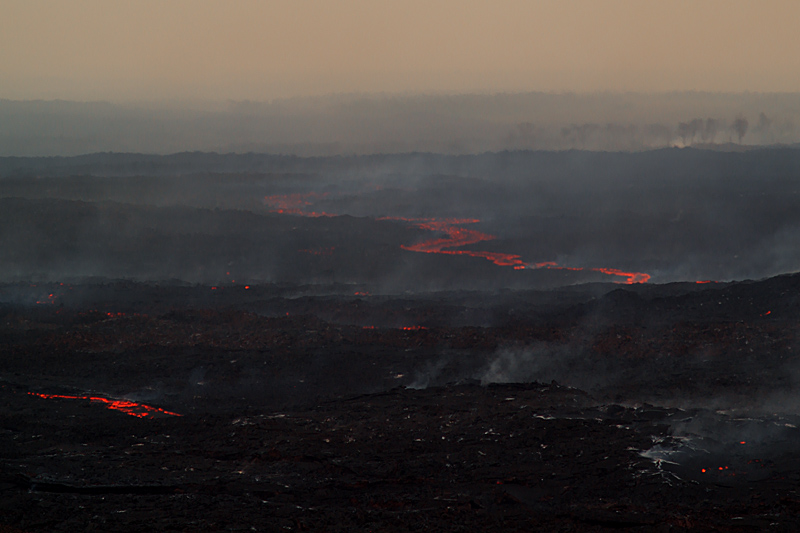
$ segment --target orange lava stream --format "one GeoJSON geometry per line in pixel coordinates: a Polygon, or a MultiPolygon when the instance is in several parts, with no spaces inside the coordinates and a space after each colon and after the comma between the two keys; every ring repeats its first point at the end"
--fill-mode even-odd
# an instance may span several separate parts
{"type": "Polygon", "coordinates": [[[383,220],[399,220],[410,222],[423,229],[445,233],[444,237],[436,238],[412,245],[402,245],[401,248],[409,251],[450,255],[463,255],[484,258],[500,266],[509,266],[525,268],[527,266],[518,255],[493,252],[461,250],[452,249],[495,239],[497,237],[461,227],[464,224],[470,224],[480,222],[476,219],[411,219],[396,217],[384,217],[383,220]]]}
{"type": "Polygon", "coordinates": [[[101,397],[46,394],[29,392],[28,394],[46,399],[60,398],[58,399],[74,399],[89,400],[96,403],[103,403],[108,409],[117,410],[134,417],[141,418],[152,418],[157,414],[162,414],[172,416],[183,416],[177,413],[170,412],[160,408],[125,400],[113,400],[101,397]]]}
{"type": "Polygon", "coordinates": [[[465,229],[460,225],[480,222],[478,219],[467,219],[419,220],[394,217],[386,217],[383,219],[401,220],[412,223],[421,228],[445,233],[445,236],[429,240],[413,245],[401,245],[403,249],[417,252],[453,255],[464,255],[484,258],[499,266],[511,266],[515,269],[537,269],[541,268],[580,271],[587,270],[625,278],[624,284],[646,283],[650,278],[650,274],[635,272],[626,272],[618,269],[606,268],[588,268],[559,266],[556,262],[527,263],[523,261],[519,255],[496,252],[457,250],[451,249],[494,239],[497,237],[473,230],[465,229]]]}
{"type": "MultiPolygon", "coordinates": [[[[479,223],[480,219],[438,219],[430,218],[420,219],[400,217],[381,217],[376,220],[396,220],[411,223],[420,228],[445,234],[442,236],[411,245],[401,245],[402,249],[416,252],[449,255],[462,255],[486,259],[499,266],[510,266],[517,270],[540,268],[579,271],[586,270],[626,278],[620,283],[631,284],[648,282],[651,276],[645,273],[630,272],[609,268],[588,268],[559,266],[556,262],[525,263],[519,255],[498,252],[463,250],[458,248],[486,241],[495,240],[495,236],[462,227],[467,224],[479,223]]],[[[266,196],[264,200],[273,212],[313,217],[328,216],[336,216],[323,212],[307,211],[303,208],[312,204],[314,199],[323,196],[315,193],[266,196]]]]}
{"type": "Polygon", "coordinates": [[[591,268],[590,270],[610,275],[625,277],[626,279],[625,284],[629,284],[644,283],[648,282],[651,276],[645,273],[631,272],[625,272],[617,269],[601,268],[591,268]]]}

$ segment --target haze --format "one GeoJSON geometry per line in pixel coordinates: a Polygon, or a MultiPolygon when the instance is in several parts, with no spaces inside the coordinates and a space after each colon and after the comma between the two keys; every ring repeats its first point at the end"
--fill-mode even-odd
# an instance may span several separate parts
{"type": "Polygon", "coordinates": [[[195,0],[115,2],[100,0],[51,1],[45,0],[3,1],[0,23],[0,98],[17,100],[46,99],[125,101],[172,101],[257,100],[337,93],[463,93],[549,91],[631,91],[794,92],[800,88],[800,41],[796,29],[800,6],[795,0],[745,1],[728,0],[686,1],[617,0],[595,1],[472,1],[458,0],[383,2],[359,0],[284,2],[195,0]]]}

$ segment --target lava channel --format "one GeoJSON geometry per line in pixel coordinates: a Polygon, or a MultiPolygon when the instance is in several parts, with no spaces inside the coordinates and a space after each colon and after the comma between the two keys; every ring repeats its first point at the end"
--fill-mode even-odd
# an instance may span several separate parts
{"type": "Polygon", "coordinates": [[[561,266],[554,262],[528,263],[523,261],[519,255],[496,252],[461,250],[454,249],[484,241],[495,240],[495,236],[460,227],[463,225],[481,222],[477,219],[409,219],[390,217],[384,219],[401,220],[412,223],[421,228],[444,233],[445,236],[429,240],[413,245],[401,245],[403,249],[417,252],[453,255],[464,255],[483,258],[488,260],[499,266],[511,266],[516,270],[542,268],[563,270],[599,272],[608,275],[624,277],[626,284],[645,283],[651,278],[650,274],[635,272],[626,272],[618,269],[604,268],[590,268],[561,266]]]}
{"type": "MultiPolygon", "coordinates": [[[[554,262],[526,263],[519,255],[497,252],[464,250],[460,249],[466,246],[495,239],[495,236],[463,227],[463,226],[480,222],[480,219],[430,218],[381,217],[376,220],[395,220],[410,223],[419,228],[439,233],[445,235],[410,245],[401,245],[402,249],[415,252],[449,255],[462,255],[486,259],[499,266],[510,266],[517,270],[546,268],[550,269],[599,272],[608,275],[626,278],[621,283],[629,284],[646,283],[652,277],[647,273],[630,272],[609,268],[590,268],[561,266],[554,262]]],[[[272,212],[312,217],[336,216],[325,212],[306,211],[306,207],[312,204],[313,199],[323,196],[315,193],[266,196],[264,203],[271,207],[272,212]]]]}
{"type": "Polygon", "coordinates": [[[90,396],[78,396],[47,394],[28,392],[29,395],[35,396],[46,399],[60,399],[83,400],[88,400],[93,403],[102,403],[106,408],[119,411],[138,418],[153,418],[157,415],[182,416],[182,415],[159,408],[127,400],[115,400],[102,397],[90,396]]]}

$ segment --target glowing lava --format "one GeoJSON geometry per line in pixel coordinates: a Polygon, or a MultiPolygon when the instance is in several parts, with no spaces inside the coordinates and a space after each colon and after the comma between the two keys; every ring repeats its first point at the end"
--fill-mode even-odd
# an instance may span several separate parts
{"type": "MultiPolygon", "coordinates": [[[[486,259],[499,266],[510,266],[517,270],[546,268],[550,269],[599,272],[607,275],[625,278],[622,284],[647,283],[651,276],[645,273],[630,272],[609,268],[590,268],[561,266],[554,262],[525,263],[519,255],[497,252],[465,250],[460,248],[486,241],[495,240],[495,236],[463,227],[464,225],[479,223],[480,219],[445,219],[427,218],[381,217],[376,220],[395,220],[410,223],[419,228],[445,235],[410,245],[401,245],[402,249],[415,252],[449,255],[462,255],[486,259]]],[[[313,200],[325,196],[314,193],[295,193],[297,194],[268,196],[263,199],[272,212],[312,217],[336,216],[325,212],[307,211],[306,207],[312,204],[313,200]]],[[[301,250],[308,254],[311,250],[301,250]]]]}
{"type": "Polygon", "coordinates": [[[618,269],[600,268],[565,267],[551,261],[538,263],[525,263],[519,255],[496,252],[476,251],[453,249],[485,241],[494,240],[495,236],[464,228],[463,225],[478,223],[479,219],[410,219],[395,217],[384,217],[383,220],[400,220],[412,223],[420,228],[444,233],[445,236],[429,240],[413,245],[402,245],[401,248],[410,251],[451,255],[464,255],[483,258],[488,260],[499,266],[511,266],[516,270],[540,268],[579,271],[592,271],[614,276],[625,277],[625,284],[644,283],[652,277],[647,273],[627,272],[618,269]]]}
{"type": "Polygon", "coordinates": [[[409,251],[450,255],[463,255],[484,258],[500,266],[508,266],[525,268],[527,266],[518,255],[494,252],[461,250],[455,249],[485,241],[493,240],[497,237],[473,230],[463,228],[462,225],[477,223],[479,219],[411,219],[387,217],[385,219],[409,222],[420,228],[445,234],[446,236],[425,241],[412,245],[402,245],[401,248],[409,251]]]}
{"type": "Polygon", "coordinates": [[[153,418],[159,414],[174,416],[183,416],[177,413],[167,411],[163,409],[139,403],[126,400],[114,400],[102,397],[86,396],[73,396],[65,395],[45,394],[29,392],[28,394],[34,396],[46,399],[52,399],[56,398],[61,399],[88,400],[94,403],[100,403],[104,404],[106,408],[119,411],[138,418],[153,418]]]}
{"type": "Polygon", "coordinates": [[[51,293],[52,294],[49,294],[46,300],[38,300],[37,299],[36,304],[42,305],[40,304],[55,304],[56,302],[57,297],[55,294],[51,293]]]}
{"type": "Polygon", "coordinates": [[[304,208],[312,204],[314,200],[327,196],[327,194],[307,193],[295,193],[287,195],[278,195],[266,196],[264,199],[265,204],[269,206],[271,212],[282,214],[292,214],[310,217],[330,217],[337,215],[324,212],[308,211],[304,208]]]}
{"type": "Polygon", "coordinates": [[[631,272],[625,272],[617,269],[601,268],[591,268],[589,270],[603,273],[609,275],[625,277],[626,279],[624,283],[628,284],[645,283],[649,280],[651,276],[645,273],[631,272]]]}

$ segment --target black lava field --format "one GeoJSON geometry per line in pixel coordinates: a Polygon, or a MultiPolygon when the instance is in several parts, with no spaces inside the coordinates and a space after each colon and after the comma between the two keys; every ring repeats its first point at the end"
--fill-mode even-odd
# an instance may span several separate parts
{"type": "Polygon", "coordinates": [[[800,149],[766,148],[735,151],[669,149],[635,153],[567,152],[507,152],[465,156],[427,154],[321,157],[196,153],[159,156],[108,153],[66,158],[0,158],[0,533],[49,531],[797,531],[800,511],[800,149]]]}

